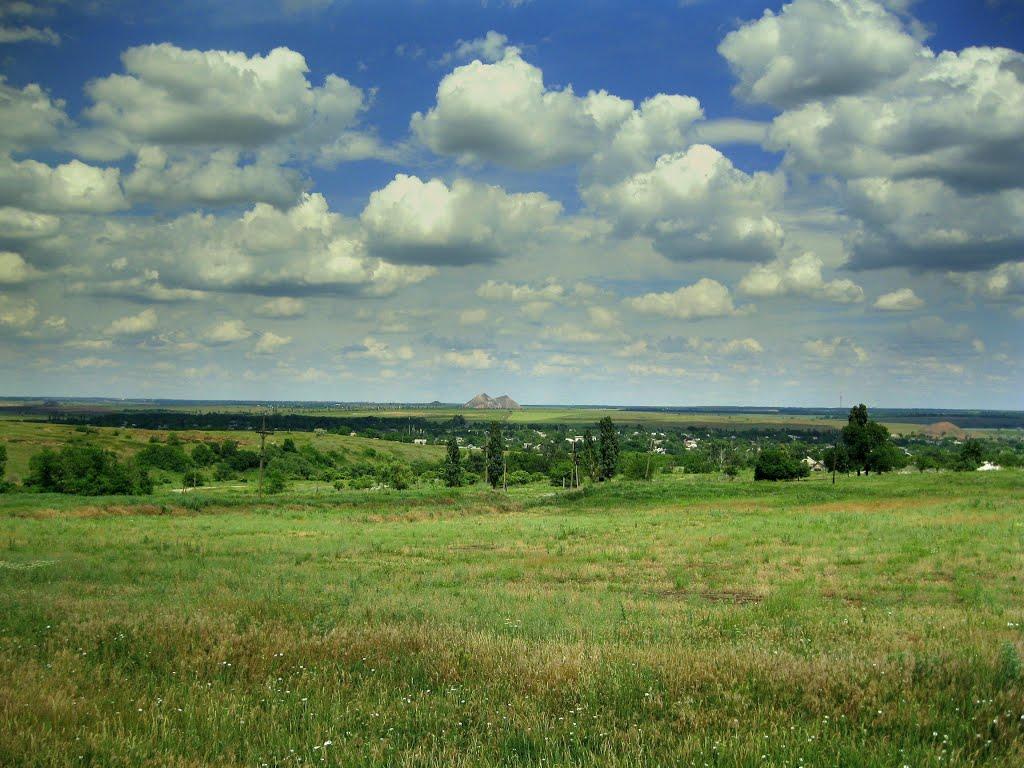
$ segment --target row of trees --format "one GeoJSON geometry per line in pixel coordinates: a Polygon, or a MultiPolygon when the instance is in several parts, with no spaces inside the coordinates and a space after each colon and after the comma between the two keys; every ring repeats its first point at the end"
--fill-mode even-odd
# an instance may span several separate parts
{"type": "MultiPolygon", "coordinates": [[[[598,482],[610,479],[619,469],[620,451],[618,431],[610,417],[605,417],[598,423],[598,437],[595,441],[591,429],[585,430],[581,445],[573,444],[574,449],[571,458],[549,468],[549,476],[554,479],[561,471],[563,479],[580,478],[583,473],[593,481],[598,482]]],[[[505,440],[501,422],[492,422],[489,428],[484,454],[484,472],[486,481],[494,488],[508,484],[508,473],[505,440]]],[[[443,474],[447,487],[457,487],[467,483],[467,468],[456,435],[452,434],[448,439],[443,474]]],[[[524,469],[513,470],[526,473],[524,469]]]]}

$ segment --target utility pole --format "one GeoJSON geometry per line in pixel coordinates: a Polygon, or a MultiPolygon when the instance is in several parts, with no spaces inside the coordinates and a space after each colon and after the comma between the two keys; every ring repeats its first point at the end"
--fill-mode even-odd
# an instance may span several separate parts
{"type": "Polygon", "coordinates": [[[261,428],[258,432],[260,439],[259,473],[258,478],[258,498],[262,501],[262,493],[264,473],[265,453],[265,445],[266,435],[274,433],[266,429],[266,416],[264,412],[262,419],[262,423],[261,428]]]}

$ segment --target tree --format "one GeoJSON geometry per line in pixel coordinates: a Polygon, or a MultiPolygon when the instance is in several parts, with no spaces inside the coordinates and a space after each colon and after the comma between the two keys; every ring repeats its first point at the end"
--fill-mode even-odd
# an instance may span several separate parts
{"type": "Polygon", "coordinates": [[[956,467],[959,471],[974,471],[982,464],[983,458],[983,451],[981,442],[975,438],[970,438],[965,441],[961,447],[956,467]]]}
{"type": "Polygon", "coordinates": [[[597,446],[591,429],[587,428],[584,433],[583,438],[582,453],[582,463],[584,470],[589,478],[594,482],[599,478],[600,468],[597,446]]]}
{"type": "Polygon", "coordinates": [[[297,452],[297,448],[293,438],[287,437],[283,440],[282,447],[282,451],[286,452],[295,453],[297,452]]]}
{"type": "Polygon", "coordinates": [[[486,478],[491,487],[495,488],[502,482],[504,455],[504,439],[500,422],[492,422],[488,433],[486,463],[486,478]]]}
{"type": "Polygon", "coordinates": [[[844,443],[840,442],[824,451],[822,460],[829,472],[848,473],[851,467],[849,454],[844,443]]]}
{"type": "Polygon", "coordinates": [[[867,408],[863,403],[851,409],[848,419],[848,425],[842,429],[842,440],[847,450],[851,467],[856,469],[858,475],[863,471],[867,473],[873,468],[887,466],[887,459],[892,458],[889,450],[891,446],[889,429],[869,418],[867,408]],[[875,457],[871,456],[876,452],[880,454],[875,457]]]}
{"type": "Polygon", "coordinates": [[[24,485],[37,491],[84,495],[149,494],[153,489],[152,480],[137,462],[120,462],[114,453],[89,444],[71,443],[56,451],[47,448],[30,458],[29,472],[24,485]]]}
{"type": "Polygon", "coordinates": [[[454,434],[449,437],[447,444],[447,455],[444,467],[444,477],[447,487],[458,487],[462,485],[462,478],[461,455],[457,439],[454,434]]]}
{"type": "Polygon", "coordinates": [[[614,476],[617,470],[619,455],[619,440],[617,431],[611,418],[605,417],[599,421],[598,455],[599,474],[597,479],[606,480],[614,476]]]}
{"type": "Polygon", "coordinates": [[[2,493],[10,488],[11,484],[4,479],[7,460],[7,449],[5,445],[0,445],[0,493],[2,493]]]}
{"type": "Polygon", "coordinates": [[[790,454],[785,448],[767,448],[759,454],[755,467],[754,481],[771,481],[788,480],[806,477],[810,474],[810,468],[804,463],[790,454]]]}

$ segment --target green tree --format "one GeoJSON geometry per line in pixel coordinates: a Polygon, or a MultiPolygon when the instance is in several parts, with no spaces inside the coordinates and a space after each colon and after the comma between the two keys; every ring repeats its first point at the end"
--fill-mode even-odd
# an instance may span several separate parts
{"type": "Polygon", "coordinates": [[[873,468],[888,466],[887,458],[892,458],[889,449],[891,445],[889,429],[868,417],[867,407],[863,404],[851,408],[846,427],[842,431],[842,440],[847,450],[851,467],[856,469],[858,475],[863,471],[867,473],[873,468]],[[873,457],[876,452],[880,455],[873,457]]]}
{"type": "Polygon", "coordinates": [[[149,494],[153,489],[152,480],[137,462],[120,462],[114,453],[102,449],[97,446],[81,443],[66,444],[60,451],[45,449],[30,458],[29,473],[25,480],[25,486],[38,491],[82,495],[149,494]]]}
{"type": "Polygon", "coordinates": [[[981,442],[976,439],[970,438],[965,441],[961,447],[957,463],[957,469],[961,471],[974,471],[982,464],[983,458],[983,450],[981,442]]]}
{"type": "Polygon", "coordinates": [[[297,448],[293,438],[287,437],[283,440],[282,447],[282,451],[286,452],[295,453],[297,452],[297,448]]]}
{"type": "Polygon", "coordinates": [[[756,481],[769,481],[790,480],[809,476],[810,468],[784,448],[765,448],[759,455],[755,467],[754,477],[756,481]]]}
{"type": "Polygon", "coordinates": [[[620,450],[618,434],[611,417],[603,417],[599,423],[598,454],[599,480],[607,480],[614,476],[617,470],[620,450]]]}
{"type": "Polygon", "coordinates": [[[7,460],[7,449],[5,445],[0,445],[0,493],[1,493],[8,489],[11,485],[4,479],[7,460]]]}
{"type": "Polygon", "coordinates": [[[822,460],[829,472],[848,473],[851,467],[849,454],[845,444],[841,442],[825,450],[823,454],[822,460]]]}
{"type": "Polygon", "coordinates": [[[284,473],[276,469],[272,468],[267,470],[264,479],[263,488],[263,492],[267,494],[277,494],[283,492],[287,487],[287,482],[284,473]]]}
{"type": "Polygon", "coordinates": [[[447,455],[444,467],[444,477],[447,487],[458,487],[462,485],[462,478],[461,455],[457,439],[454,434],[449,437],[447,444],[447,455]]]}
{"type": "Polygon", "coordinates": [[[504,454],[504,439],[500,422],[492,422],[489,429],[487,444],[486,471],[487,481],[495,489],[502,481],[504,454]]]}
{"type": "Polygon", "coordinates": [[[581,454],[581,461],[584,471],[592,481],[596,481],[600,473],[600,465],[597,447],[591,428],[587,428],[584,433],[584,437],[581,454]]]}

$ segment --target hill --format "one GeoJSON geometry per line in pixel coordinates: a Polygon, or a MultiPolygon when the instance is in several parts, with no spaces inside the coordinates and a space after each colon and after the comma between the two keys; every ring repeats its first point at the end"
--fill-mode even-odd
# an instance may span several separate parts
{"type": "Polygon", "coordinates": [[[506,394],[493,399],[486,393],[480,393],[467,402],[463,407],[469,409],[487,409],[518,410],[522,407],[514,400],[506,394]]]}

